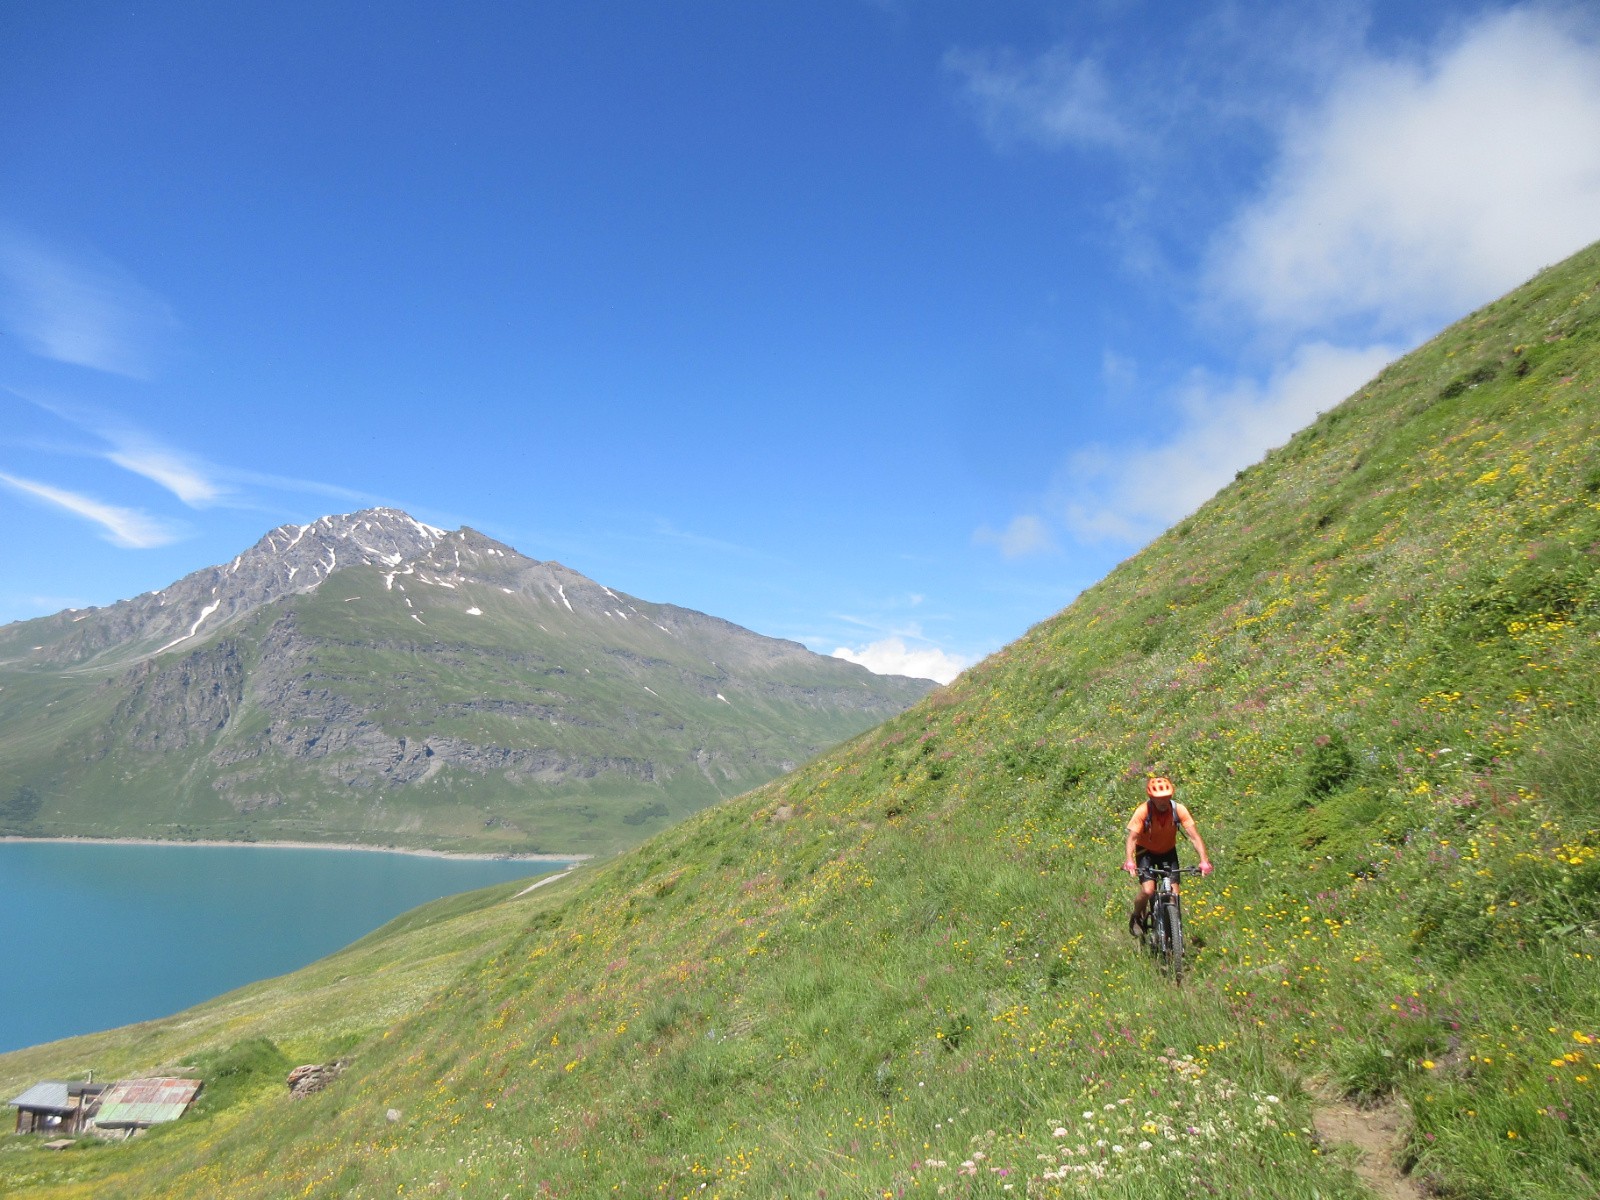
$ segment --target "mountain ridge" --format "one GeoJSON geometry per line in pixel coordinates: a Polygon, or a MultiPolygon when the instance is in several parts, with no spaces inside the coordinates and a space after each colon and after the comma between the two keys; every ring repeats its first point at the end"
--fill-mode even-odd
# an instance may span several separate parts
{"type": "Polygon", "coordinates": [[[16,832],[144,834],[140,812],[165,836],[393,839],[416,845],[437,833],[459,849],[596,851],[777,773],[933,688],[932,682],[878,675],[710,615],[622,594],[557,562],[540,562],[470,528],[446,532],[393,509],[373,509],[275,529],[230,562],[197,570],[163,589],[103,607],[0,627],[0,762],[40,801],[34,814],[0,809],[0,827],[16,832]],[[133,809],[121,814],[85,799],[94,792],[134,794],[133,809]]]}
{"type": "Polygon", "coordinates": [[[77,664],[119,644],[132,652],[158,654],[194,637],[210,619],[207,634],[282,596],[316,589],[337,567],[337,549],[355,546],[363,562],[401,562],[408,555],[423,553],[446,535],[446,531],[422,523],[397,509],[376,508],[343,515],[326,515],[304,525],[287,524],[276,527],[228,563],[199,568],[165,587],[105,606],[66,610],[46,617],[0,626],[0,652],[21,633],[20,626],[49,631],[66,623],[94,622],[85,630],[66,631],[45,660],[77,664]],[[369,546],[354,537],[357,529],[390,541],[389,551],[369,546]],[[169,642],[151,647],[150,643],[184,628],[188,629],[169,642]],[[394,535],[412,531],[415,535],[402,541],[394,535]],[[295,582],[302,570],[310,582],[295,582]]]}

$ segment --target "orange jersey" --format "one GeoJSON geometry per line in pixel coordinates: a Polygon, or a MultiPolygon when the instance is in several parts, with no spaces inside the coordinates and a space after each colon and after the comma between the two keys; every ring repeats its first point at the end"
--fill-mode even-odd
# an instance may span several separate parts
{"type": "Polygon", "coordinates": [[[1174,802],[1165,813],[1151,807],[1147,800],[1135,810],[1129,824],[1129,832],[1133,835],[1136,846],[1152,853],[1163,854],[1175,849],[1179,824],[1188,824],[1190,819],[1188,811],[1183,805],[1174,802]]]}

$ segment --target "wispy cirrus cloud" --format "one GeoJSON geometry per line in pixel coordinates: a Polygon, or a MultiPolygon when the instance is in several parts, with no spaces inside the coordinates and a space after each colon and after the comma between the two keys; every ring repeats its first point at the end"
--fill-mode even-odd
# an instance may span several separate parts
{"type": "Polygon", "coordinates": [[[113,262],[91,254],[68,255],[21,231],[0,227],[0,321],[34,355],[135,379],[149,379],[162,348],[182,326],[168,303],[113,262]]]}
{"type": "Polygon", "coordinates": [[[283,506],[267,497],[271,493],[294,493],[322,496],[347,506],[365,506],[395,503],[392,499],[341,485],[213,463],[132,423],[117,413],[4,387],[3,392],[57,418],[87,437],[65,441],[34,438],[0,440],[4,444],[38,453],[103,460],[157,484],[194,510],[218,508],[279,513],[283,506]]]}
{"type": "MultiPolygon", "coordinates": [[[[344,502],[371,505],[390,504],[394,502],[376,494],[335,484],[264,472],[234,468],[218,468],[221,479],[230,484],[257,486],[274,490],[324,496],[344,502]]],[[[251,507],[242,502],[238,507],[251,507]]]]}
{"type": "Polygon", "coordinates": [[[222,480],[226,472],[132,424],[121,417],[105,411],[32,395],[13,389],[5,389],[23,401],[66,422],[103,444],[97,447],[63,451],[100,458],[162,486],[191,508],[211,507],[225,501],[233,490],[222,480]]]}
{"type": "Polygon", "coordinates": [[[107,460],[129,471],[158,483],[192,508],[208,507],[224,499],[230,492],[213,477],[205,465],[179,451],[146,438],[135,435],[117,439],[118,444],[103,455],[107,460]]]}
{"type": "Polygon", "coordinates": [[[772,558],[773,556],[741,544],[683,529],[666,517],[656,516],[653,520],[653,532],[657,536],[698,548],[752,558],[772,558]]]}
{"type": "Polygon", "coordinates": [[[85,495],[44,483],[0,472],[0,485],[101,527],[103,539],[123,548],[146,549],[170,544],[185,535],[181,527],[138,510],[108,504],[85,495]]]}

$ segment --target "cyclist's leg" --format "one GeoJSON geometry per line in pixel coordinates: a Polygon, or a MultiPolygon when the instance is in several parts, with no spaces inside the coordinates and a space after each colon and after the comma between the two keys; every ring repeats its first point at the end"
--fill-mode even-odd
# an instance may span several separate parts
{"type": "Polygon", "coordinates": [[[1136,896],[1134,910],[1136,914],[1142,918],[1147,914],[1149,906],[1156,890],[1156,882],[1152,880],[1143,880],[1140,885],[1140,889],[1136,896]]]}
{"type": "Polygon", "coordinates": [[[1148,926],[1148,912],[1155,890],[1156,885],[1154,880],[1141,881],[1140,889],[1136,896],[1135,902],[1129,918],[1129,932],[1135,936],[1141,935],[1148,926]]]}
{"type": "MultiPolygon", "coordinates": [[[[1156,887],[1154,880],[1141,879],[1129,921],[1130,933],[1137,935],[1146,927],[1149,906],[1156,887]]],[[[1147,866],[1148,854],[1142,848],[1137,850],[1135,859],[1137,871],[1142,873],[1147,866]]]]}

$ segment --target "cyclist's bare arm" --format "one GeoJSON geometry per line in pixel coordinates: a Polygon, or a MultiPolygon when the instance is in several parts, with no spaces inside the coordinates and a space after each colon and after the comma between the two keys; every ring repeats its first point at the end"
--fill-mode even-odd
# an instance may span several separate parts
{"type": "Polygon", "coordinates": [[[1177,812],[1179,823],[1188,839],[1194,847],[1199,857],[1202,872],[1209,872],[1211,865],[1207,851],[1196,824],[1186,807],[1180,805],[1177,812]]]}
{"type": "Polygon", "coordinates": [[[1142,829],[1145,817],[1146,805],[1140,805],[1134,812],[1128,824],[1126,832],[1125,861],[1122,868],[1132,874],[1136,874],[1136,864],[1137,848],[1136,839],[1137,835],[1142,829]]]}

